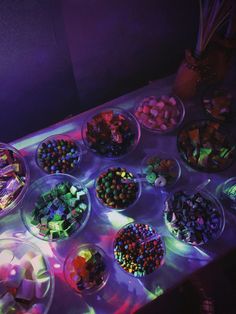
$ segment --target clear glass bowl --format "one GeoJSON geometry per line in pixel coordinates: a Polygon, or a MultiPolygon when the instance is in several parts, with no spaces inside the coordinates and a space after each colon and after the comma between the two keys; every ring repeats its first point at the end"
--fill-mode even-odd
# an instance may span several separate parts
{"type": "Polygon", "coordinates": [[[47,241],[55,241],[64,240],[82,230],[85,226],[89,218],[91,209],[91,202],[89,193],[87,188],[82,185],[79,180],[74,177],[67,174],[51,174],[43,177],[37,180],[32,184],[27,192],[21,211],[21,216],[24,223],[29,232],[40,239],[47,241]],[[57,185],[65,183],[69,185],[69,187],[74,186],[79,188],[77,189],[85,194],[77,197],[77,191],[73,196],[72,192],[68,192],[69,188],[60,189],[57,185]],[[42,194],[44,195],[42,200],[42,194]],[[85,204],[85,206],[80,204],[85,204]]]}
{"type": "Polygon", "coordinates": [[[234,138],[219,122],[215,122],[210,120],[203,119],[192,121],[184,126],[179,132],[177,138],[177,149],[183,161],[192,168],[196,170],[211,173],[217,172],[225,170],[231,166],[235,160],[236,154],[236,142],[234,138]],[[213,129],[215,134],[213,139],[213,129]],[[205,137],[209,134],[209,139],[205,137]],[[198,133],[194,130],[199,130],[198,133]]]}
{"type": "MultiPolygon", "coordinates": [[[[6,215],[12,211],[22,200],[24,196],[29,185],[30,179],[30,174],[28,166],[25,160],[19,151],[17,150],[12,146],[8,144],[0,143],[0,155],[1,157],[1,152],[6,152],[11,155],[12,160],[13,158],[13,163],[17,164],[18,163],[20,164],[22,175],[19,177],[21,177],[21,181],[25,184],[17,190],[14,194],[14,195],[13,199],[10,198],[8,204],[1,206],[4,207],[2,210],[0,206],[0,218],[6,215]]],[[[3,191],[5,188],[5,176],[3,181],[2,179],[3,177],[3,173],[1,176],[1,171],[5,167],[3,162],[1,167],[1,159],[0,161],[0,203],[2,203],[4,195],[6,195],[3,191]]],[[[19,183],[19,180],[15,180],[15,179],[11,182],[7,181],[12,184],[10,184],[10,188],[14,191],[14,185],[19,183]]],[[[16,185],[15,188],[17,188],[16,185]]],[[[10,176],[9,179],[11,178],[10,176]]]]}
{"type": "Polygon", "coordinates": [[[114,240],[113,247],[114,259],[124,272],[132,276],[137,277],[143,277],[151,274],[159,269],[164,263],[165,251],[165,247],[164,242],[161,237],[155,229],[151,226],[147,224],[143,223],[132,222],[127,224],[118,231],[116,235],[114,240]],[[127,234],[130,238],[130,244],[127,243],[127,234]],[[122,246],[123,252],[118,249],[122,246]],[[140,230],[137,230],[137,226],[139,226],[140,230]],[[146,234],[143,234],[145,230],[146,234]],[[150,264],[147,266],[148,262],[150,264]],[[142,267],[145,265],[145,268],[142,267]]]}
{"type": "MultiPolygon", "coordinates": [[[[101,170],[97,178],[96,178],[94,186],[95,196],[99,203],[100,204],[104,207],[108,209],[116,210],[117,211],[123,211],[134,206],[138,201],[141,195],[142,188],[142,184],[140,179],[133,170],[128,167],[115,165],[111,165],[111,166],[106,167],[101,170]],[[132,175],[132,179],[125,181],[127,179],[125,179],[123,184],[121,181],[122,186],[120,190],[122,195],[123,194],[127,192],[125,191],[122,192],[123,188],[128,185],[129,181],[132,182],[133,178],[135,183],[135,187],[137,188],[136,195],[135,199],[126,206],[115,207],[105,202],[98,196],[97,189],[98,180],[102,174],[106,174],[109,170],[110,169],[119,169],[117,168],[124,169],[131,175],[132,175]]],[[[113,193],[112,188],[108,187],[111,189],[110,193],[113,193]]],[[[112,197],[113,199],[113,194],[112,197]]]]}
{"type": "MultiPolygon", "coordinates": [[[[113,160],[121,158],[132,152],[138,144],[140,140],[141,133],[139,124],[134,116],[129,112],[117,107],[118,108],[106,108],[102,109],[89,117],[85,120],[82,126],[82,135],[83,141],[86,147],[99,156],[113,160]],[[122,141],[123,141],[125,136],[127,136],[127,132],[124,131],[122,135],[122,140],[120,139],[120,132],[124,128],[118,128],[118,134],[115,130],[112,136],[111,126],[105,128],[101,126],[97,127],[94,122],[94,119],[99,117],[103,114],[113,112],[113,117],[117,117],[120,116],[124,118],[124,121],[126,121],[131,133],[130,138],[126,139],[127,143],[126,147],[123,149],[122,141]],[[106,130],[106,138],[100,138],[99,143],[96,144],[97,148],[93,147],[92,140],[88,141],[88,124],[91,126],[93,123],[93,129],[90,133],[97,134],[101,137],[102,133],[104,134],[104,130],[106,130]],[[113,151],[113,150],[117,152],[117,156],[113,151]],[[115,138],[115,141],[110,138],[115,138]]],[[[114,123],[111,124],[114,126],[114,123]]],[[[101,120],[104,121],[104,119],[101,120]]]]}
{"type": "MultiPolygon", "coordinates": [[[[15,238],[5,238],[0,240],[0,276],[4,276],[3,281],[5,281],[5,285],[11,288],[6,290],[11,294],[14,289],[15,288],[19,298],[23,299],[22,303],[17,300],[14,307],[16,311],[10,311],[6,313],[25,313],[34,309],[36,309],[38,305],[42,311],[36,313],[46,314],[49,311],[52,301],[54,293],[54,275],[50,266],[47,260],[43,255],[43,254],[38,247],[24,240],[15,238]],[[35,285],[33,296],[30,296],[30,291],[20,289],[23,279],[32,280],[35,285]],[[25,298],[29,298],[29,302],[24,302],[25,298]],[[10,269],[10,273],[7,277],[7,273],[10,269]],[[24,276],[25,270],[28,272],[24,276]]],[[[0,284],[2,283],[0,279],[0,284]]]]}
{"type": "Polygon", "coordinates": [[[92,244],[83,244],[75,247],[70,251],[65,260],[64,265],[64,276],[68,284],[78,293],[87,295],[95,293],[101,290],[106,284],[108,280],[110,274],[109,265],[107,257],[105,253],[101,248],[96,245],[92,244]],[[94,279],[92,279],[96,272],[97,277],[94,279]],[[95,272],[91,272],[92,269],[95,272]]]}
{"type": "MultiPolygon", "coordinates": [[[[160,135],[165,134],[171,133],[172,132],[179,128],[183,121],[185,116],[185,107],[183,103],[180,98],[175,95],[158,95],[155,91],[153,96],[142,97],[142,98],[137,99],[137,106],[135,107],[134,114],[136,118],[142,127],[148,131],[150,131],[160,135]],[[167,127],[166,129],[162,129],[159,127],[153,127],[153,128],[146,125],[138,118],[137,114],[140,108],[144,107],[144,100],[150,98],[148,97],[153,97],[153,100],[158,101],[165,101],[165,99],[173,98],[176,102],[177,109],[179,112],[178,121],[177,119],[176,124],[171,127],[167,127]]],[[[166,118],[163,117],[162,122],[167,121],[166,118]]],[[[153,119],[150,120],[154,121],[153,119]]]]}
{"type": "Polygon", "coordinates": [[[220,187],[220,191],[219,196],[224,206],[224,208],[230,209],[232,212],[236,213],[236,177],[231,177],[223,183],[220,187]]]}
{"type": "MultiPolygon", "coordinates": [[[[200,246],[208,244],[210,242],[219,238],[223,232],[225,224],[225,218],[224,211],[222,205],[219,201],[215,196],[205,189],[199,191],[195,189],[188,188],[182,189],[179,188],[174,191],[168,196],[164,203],[164,210],[163,212],[165,225],[170,234],[176,239],[187,244],[194,246],[200,246]],[[184,192],[188,195],[192,196],[197,193],[200,193],[203,198],[208,200],[212,205],[212,207],[216,208],[219,216],[219,222],[218,227],[214,234],[209,238],[204,238],[207,240],[198,242],[185,239],[181,239],[181,237],[177,235],[177,232],[181,231],[185,228],[184,236],[191,232],[193,225],[186,226],[186,224],[191,222],[185,216],[185,220],[182,224],[182,226],[180,229],[176,227],[174,231],[172,226],[167,217],[169,212],[168,208],[169,204],[173,201],[174,194],[178,192],[184,192]]],[[[205,223],[203,217],[196,212],[192,214],[195,219],[197,214],[197,224],[195,221],[195,227],[200,228],[205,223]]],[[[174,210],[171,219],[176,219],[177,215],[174,210]]],[[[176,204],[175,206],[184,206],[180,197],[180,204],[176,204]]],[[[195,235],[199,234],[200,231],[195,229],[195,235]]],[[[189,203],[189,207],[194,206],[189,203]]],[[[206,230],[205,225],[202,230],[206,230]]],[[[189,209],[182,209],[186,211],[189,209]]],[[[192,223],[192,216],[191,221],[192,223]]]]}
{"type": "Polygon", "coordinates": [[[166,153],[160,152],[154,152],[145,156],[141,163],[141,170],[142,178],[146,179],[147,184],[151,185],[159,189],[167,189],[176,185],[181,176],[181,168],[179,163],[177,159],[172,157],[166,153]],[[171,163],[170,166],[163,164],[163,168],[158,166],[155,169],[155,164],[158,159],[160,160],[169,161],[170,159],[171,163]],[[151,167],[148,166],[151,165],[151,167]]]}
{"type": "Polygon", "coordinates": [[[82,151],[80,145],[73,139],[70,136],[62,134],[57,134],[48,137],[39,143],[35,156],[37,165],[45,172],[49,174],[58,173],[71,173],[77,169],[82,157],[82,151]],[[72,143],[73,147],[67,150],[65,145],[57,145],[57,141],[64,141],[64,143],[72,143]],[[53,164],[49,163],[54,159],[56,160],[53,164]],[[48,157],[47,154],[51,154],[48,157]],[[50,153],[47,151],[50,150],[50,153]],[[48,158],[48,160],[45,159],[48,158]]]}

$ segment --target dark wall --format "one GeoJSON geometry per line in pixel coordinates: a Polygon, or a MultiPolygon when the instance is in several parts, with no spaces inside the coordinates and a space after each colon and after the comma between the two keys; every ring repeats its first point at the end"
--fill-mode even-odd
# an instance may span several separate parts
{"type": "Polygon", "coordinates": [[[194,0],[136,0],[120,1],[114,0],[110,1],[104,0],[61,0],[69,46],[82,109],[99,104],[145,84],[150,80],[159,78],[175,71],[182,57],[186,47],[192,47],[196,39],[199,10],[198,1],[194,0]]]}
{"type": "Polygon", "coordinates": [[[0,0],[0,141],[9,141],[17,138],[51,124],[62,119],[68,114],[78,112],[77,99],[77,92],[65,36],[64,32],[64,28],[59,1],[43,0],[0,0]]]}

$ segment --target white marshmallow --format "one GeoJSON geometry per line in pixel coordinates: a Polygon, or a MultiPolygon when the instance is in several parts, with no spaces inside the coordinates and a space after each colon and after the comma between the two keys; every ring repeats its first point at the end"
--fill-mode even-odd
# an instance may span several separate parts
{"type": "Polygon", "coordinates": [[[10,271],[8,276],[7,285],[8,287],[13,288],[18,288],[20,285],[25,276],[25,272],[26,272],[25,268],[22,267],[18,265],[14,265],[10,271]]]}
{"type": "Polygon", "coordinates": [[[47,267],[44,259],[42,255],[40,254],[38,255],[36,255],[31,261],[32,267],[33,265],[34,274],[35,278],[39,278],[41,276],[47,271],[47,267]]]}
{"type": "Polygon", "coordinates": [[[2,252],[1,250],[0,257],[0,266],[2,265],[9,264],[11,263],[14,257],[14,255],[12,251],[10,250],[3,250],[2,252]]]}
{"type": "Polygon", "coordinates": [[[17,291],[16,298],[16,299],[27,300],[25,301],[30,301],[34,298],[35,294],[35,282],[33,280],[23,279],[21,284],[17,291]]]}
{"type": "Polygon", "coordinates": [[[13,307],[16,303],[14,298],[10,293],[6,293],[0,300],[0,313],[3,314],[8,313],[10,307],[13,307]]]}

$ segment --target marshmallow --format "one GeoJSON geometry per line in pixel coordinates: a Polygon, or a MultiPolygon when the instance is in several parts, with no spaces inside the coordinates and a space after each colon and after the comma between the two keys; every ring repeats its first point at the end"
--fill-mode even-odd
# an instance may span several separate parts
{"type": "Polygon", "coordinates": [[[25,272],[26,272],[25,268],[22,267],[18,265],[14,265],[10,271],[8,276],[7,283],[6,283],[8,287],[13,288],[18,288],[20,285],[22,281],[25,277],[25,272]]]}
{"type": "Polygon", "coordinates": [[[2,265],[9,264],[11,263],[14,257],[14,255],[12,251],[8,250],[3,250],[2,252],[1,250],[0,257],[0,266],[2,265]]]}
{"type": "Polygon", "coordinates": [[[30,301],[34,298],[35,292],[35,282],[31,280],[25,279],[23,279],[21,284],[19,288],[17,289],[16,298],[17,299],[28,301],[30,301]]]}
{"type": "Polygon", "coordinates": [[[48,273],[44,273],[47,274],[41,278],[36,280],[35,290],[35,294],[38,299],[40,299],[44,298],[48,291],[50,287],[50,277],[48,273]]]}
{"type": "Polygon", "coordinates": [[[15,305],[16,303],[13,296],[9,293],[7,293],[1,298],[0,299],[0,314],[3,314],[8,313],[10,307],[16,306],[15,305]]]}
{"type": "Polygon", "coordinates": [[[31,261],[32,267],[33,265],[34,275],[37,279],[38,278],[44,274],[46,272],[47,268],[45,261],[42,255],[40,254],[38,255],[36,255],[31,261]]]}

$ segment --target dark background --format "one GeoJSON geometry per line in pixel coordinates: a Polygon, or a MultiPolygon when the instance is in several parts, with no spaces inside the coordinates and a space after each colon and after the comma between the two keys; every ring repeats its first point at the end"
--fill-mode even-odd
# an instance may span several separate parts
{"type": "Polygon", "coordinates": [[[183,56],[185,47],[193,47],[196,37],[198,18],[198,3],[194,0],[151,0],[147,1],[139,0],[120,1],[94,0],[0,0],[0,141],[7,142],[61,120],[71,114],[73,115],[142,86],[150,81],[175,72],[183,56]]]}

